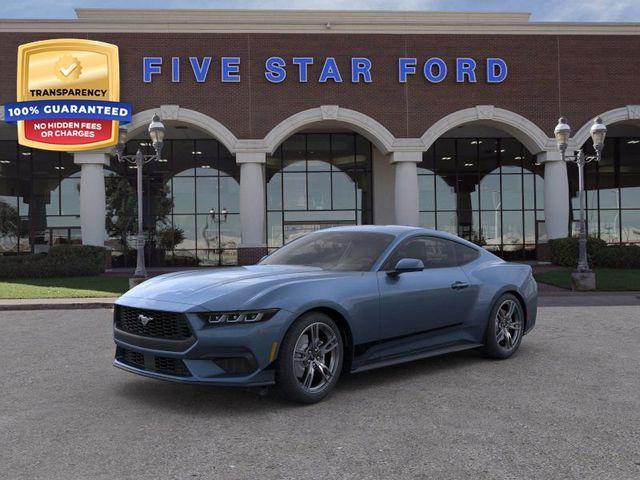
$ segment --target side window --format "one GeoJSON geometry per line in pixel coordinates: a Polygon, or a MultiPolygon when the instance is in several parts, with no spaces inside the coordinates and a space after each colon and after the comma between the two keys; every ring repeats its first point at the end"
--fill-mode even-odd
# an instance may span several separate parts
{"type": "Polygon", "coordinates": [[[434,237],[424,237],[427,249],[426,262],[423,261],[426,268],[444,268],[456,266],[455,246],[453,242],[445,239],[434,237]]]}
{"type": "Polygon", "coordinates": [[[390,256],[383,266],[383,270],[392,270],[400,259],[405,258],[414,258],[422,260],[426,269],[452,267],[456,265],[456,260],[454,242],[435,237],[412,237],[402,242],[390,256]]]}
{"type": "Polygon", "coordinates": [[[477,250],[462,244],[455,242],[455,251],[457,259],[457,265],[464,265],[473,261],[478,258],[479,254],[477,250]]]}

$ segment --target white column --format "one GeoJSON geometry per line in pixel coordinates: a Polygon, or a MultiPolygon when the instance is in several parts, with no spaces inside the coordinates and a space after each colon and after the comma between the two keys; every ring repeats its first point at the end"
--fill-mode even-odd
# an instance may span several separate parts
{"type": "Polygon", "coordinates": [[[266,226],[265,183],[264,172],[266,157],[265,152],[237,152],[236,161],[240,166],[240,210],[241,232],[241,248],[255,248],[266,247],[266,226]]]}
{"type": "Polygon", "coordinates": [[[562,161],[560,152],[551,151],[538,154],[537,158],[538,162],[544,164],[544,188],[545,222],[548,239],[564,238],[568,236],[569,210],[569,191],[566,162],[562,161]]]}
{"type": "Polygon", "coordinates": [[[376,225],[387,225],[395,223],[395,203],[394,199],[395,183],[395,166],[391,164],[389,156],[385,155],[375,147],[372,147],[373,159],[373,191],[375,194],[373,200],[373,220],[376,225]]]}
{"type": "Polygon", "coordinates": [[[418,187],[417,164],[422,161],[422,151],[410,152],[393,152],[391,155],[391,162],[395,167],[395,185],[394,189],[395,211],[395,224],[402,225],[417,226],[419,222],[418,191],[418,187]]]}
{"type": "Polygon", "coordinates": [[[74,163],[81,165],[80,198],[80,212],[82,243],[86,245],[104,246],[105,235],[106,206],[104,172],[103,167],[109,164],[109,156],[101,149],[100,151],[78,152],[74,154],[74,163]]]}

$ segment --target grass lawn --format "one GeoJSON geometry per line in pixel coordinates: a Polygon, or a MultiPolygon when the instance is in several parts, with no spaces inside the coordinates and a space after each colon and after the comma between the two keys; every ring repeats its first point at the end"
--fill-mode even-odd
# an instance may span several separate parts
{"type": "MultiPolygon", "coordinates": [[[[640,269],[614,269],[598,268],[593,270],[596,272],[596,286],[597,290],[606,291],[627,291],[640,290],[640,269]]],[[[559,268],[559,269],[541,273],[535,274],[535,279],[539,282],[569,289],[571,285],[571,272],[575,269],[571,268],[559,268]]]]}
{"type": "Polygon", "coordinates": [[[49,298],[78,298],[117,297],[128,290],[128,278],[124,277],[102,276],[92,276],[90,277],[77,277],[30,279],[0,280],[0,299],[26,299],[49,298]]]}

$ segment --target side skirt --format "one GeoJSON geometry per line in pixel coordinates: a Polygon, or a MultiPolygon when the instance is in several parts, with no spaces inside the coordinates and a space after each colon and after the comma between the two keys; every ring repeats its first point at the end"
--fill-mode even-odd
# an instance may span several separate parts
{"type": "Polygon", "coordinates": [[[363,365],[357,368],[352,370],[352,373],[356,373],[383,367],[412,361],[416,360],[440,355],[450,353],[482,347],[482,343],[466,343],[457,343],[432,349],[411,352],[407,354],[380,359],[363,365]]]}

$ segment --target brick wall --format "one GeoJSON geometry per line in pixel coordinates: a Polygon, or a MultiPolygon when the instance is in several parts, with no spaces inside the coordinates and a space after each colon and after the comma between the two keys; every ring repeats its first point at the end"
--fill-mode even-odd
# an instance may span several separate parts
{"type": "MultiPolygon", "coordinates": [[[[325,104],[335,104],[365,113],[383,124],[397,137],[418,137],[433,123],[448,113],[479,104],[490,104],[513,111],[531,120],[551,135],[559,114],[567,115],[575,130],[598,113],[629,104],[640,104],[640,90],[636,87],[640,74],[640,36],[470,35],[237,34],[74,34],[78,38],[101,40],[120,45],[122,100],[131,102],[136,112],[163,104],[176,104],[202,112],[220,121],[239,138],[260,138],[283,119],[302,110],[325,104]],[[456,56],[471,56],[482,65],[488,56],[503,57],[509,65],[509,78],[502,84],[486,85],[481,68],[477,84],[457,84],[452,71],[441,84],[429,84],[418,74],[404,85],[397,81],[397,57],[415,57],[424,60],[433,56],[443,57],[451,67],[456,56]],[[272,54],[288,58],[295,56],[315,56],[316,62],[310,69],[309,84],[298,84],[297,71],[290,69],[285,83],[271,84],[264,77],[264,60],[272,54]],[[349,60],[353,56],[365,56],[373,60],[373,84],[352,84],[347,76],[349,60]],[[341,84],[317,84],[320,63],[327,55],[336,57],[346,81],[341,84]],[[220,82],[219,56],[240,56],[242,81],[237,84],[220,82]],[[151,84],[142,83],[142,56],[164,56],[165,62],[164,73],[151,84]],[[188,65],[188,56],[213,56],[212,66],[206,83],[196,83],[188,65]],[[181,83],[171,83],[169,73],[171,56],[183,57],[181,83]]],[[[37,40],[70,36],[62,32],[58,34],[0,33],[0,58],[4,59],[0,73],[0,102],[15,101],[16,56],[18,44],[37,40]]]]}

